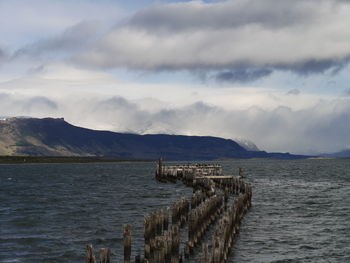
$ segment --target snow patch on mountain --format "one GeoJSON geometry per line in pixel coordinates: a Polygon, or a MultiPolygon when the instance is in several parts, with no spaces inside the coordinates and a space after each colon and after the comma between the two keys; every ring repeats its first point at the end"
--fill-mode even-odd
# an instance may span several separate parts
{"type": "Polygon", "coordinates": [[[235,140],[240,146],[249,151],[260,151],[260,150],[256,145],[256,144],[249,140],[242,138],[236,138],[235,140]]]}

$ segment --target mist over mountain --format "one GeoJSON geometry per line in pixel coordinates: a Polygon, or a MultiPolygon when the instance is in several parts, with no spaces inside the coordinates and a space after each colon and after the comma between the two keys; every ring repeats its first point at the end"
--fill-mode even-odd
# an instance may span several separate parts
{"type": "Polygon", "coordinates": [[[255,143],[249,140],[242,138],[236,138],[235,141],[241,146],[245,149],[249,151],[260,151],[260,150],[255,143]]]}
{"type": "Polygon", "coordinates": [[[322,156],[326,157],[330,157],[345,158],[350,158],[350,149],[345,149],[343,150],[338,152],[325,154],[322,154],[322,156]]]}
{"type": "Polygon", "coordinates": [[[51,118],[38,119],[34,118],[10,118],[0,121],[0,155],[7,155],[55,156],[106,156],[131,159],[155,159],[162,157],[168,160],[209,160],[223,158],[279,158],[284,159],[303,158],[304,156],[291,155],[287,153],[267,153],[263,151],[248,151],[233,140],[206,136],[189,136],[158,134],[142,135],[92,130],[74,126],[68,123],[62,118],[55,119],[51,118]]]}

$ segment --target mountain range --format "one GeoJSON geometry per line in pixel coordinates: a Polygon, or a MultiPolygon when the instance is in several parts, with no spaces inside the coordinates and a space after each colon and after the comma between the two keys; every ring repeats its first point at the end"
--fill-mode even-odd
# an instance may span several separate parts
{"type": "Polygon", "coordinates": [[[4,155],[15,156],[19,155],[30,156],[86,156],[113,157],[127,159],[155,159],[162,157],[167,160],[207,160],[231,158],[268,158],[291,159],[304,158],[307,156],[296,155],[292,155],[288,153],[268,153],[264,151],[250,151],[246,149],[233,140],[207,136],[192,136],[157,134],[151,134],[143,135],[94,130],[78,127],[70,124],[62,118],[7,118],[0,120],[0,155],[4,155]]]}
{"type": "Polygon", "coordinates": [[[333,153],[323,154],[320,156],[327,157],[342,158],[349,158],[350,156],[350,149],[344,149],[344,150],[337,152],[333,153]]]}

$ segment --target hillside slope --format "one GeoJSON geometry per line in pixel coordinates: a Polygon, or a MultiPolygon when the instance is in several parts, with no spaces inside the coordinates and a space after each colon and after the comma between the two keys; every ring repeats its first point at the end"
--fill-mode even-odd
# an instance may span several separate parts
{"type": "Polygon", "coordinates": [[[298,157],[287,154],[269,154],[263,151],[255,152],[248,151],[232,140],[213,137],[169,135],[158,134],[156,135],[146,135],[128,134],[105,131],[98,131],[77,127],[70,124],[61,119],[46,118],[42,119],[30,118],[10,118],[12,119],[0,120],[0,155],[21,155],[44,156],[106,156],[122,158],[139,159],[154,159],[162,157],[168,160],[207,160],[221,158],[240,158],[263,157],[272,157],[288,159],[298,157]]]}

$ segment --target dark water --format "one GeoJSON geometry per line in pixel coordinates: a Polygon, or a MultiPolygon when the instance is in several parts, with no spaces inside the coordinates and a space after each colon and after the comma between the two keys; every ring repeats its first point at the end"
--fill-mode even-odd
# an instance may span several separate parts
{"type": "MultiPolygon", "coordinates": [[[[154,163],[140,163],[138,164],[98,164],[0,165],[0,262],[24,262],[35,263],[52,262],[67,263],[84,262],[86,243],[92,243],[97,247],[111,247],[114,252],[114,262],[120,262],[122,251],[122,224],[133,223],[133,255],[143,243],[143,215],[156,209],[167,205],[183,196],[189,197],[192,191],[181,184],[165,184],[154,182],[154,163]]],[[[248,181],[252,182],[254,188],[252,209],[244,218],[239,236],[234,245],[231,262],[350,262],[350,160],[314,160],[292,161],[245,160],[221,162],[227,175],[237,173],[238,167],[245,167],[248,181]]]]}

